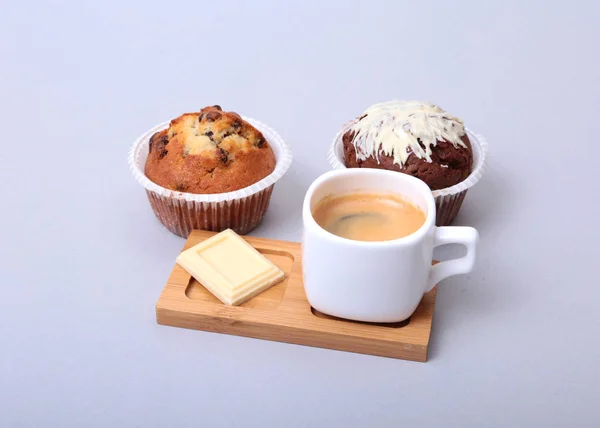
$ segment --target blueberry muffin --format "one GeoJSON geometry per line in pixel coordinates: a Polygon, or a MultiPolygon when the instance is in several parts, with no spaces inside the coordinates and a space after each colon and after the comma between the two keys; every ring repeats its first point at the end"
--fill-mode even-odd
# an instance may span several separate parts
{"type": "Polygon", "coordinates": [[[145,175],[155,183],[168,189],[183,192],[201,194],[225,193],[241,189],[256,183],[274,171],[276,161],[274,153],[261,132],[245,121],[236,112],[223,112],[219,105],[204,108],[198,113],[186,113],[171,121],[169,127],[154,134],[149,141],[149,152],[145,167],[145,175]]]}
{"type": "Polygon", "coordinates": [[[415,176],[425,182],[433,191],[452,186],[466,179],[472,171],[473,156],[471,144],[467,135],[462,121],[446,112],[436,105],[412,101],[394,101],[375,105],[366,110],[363,114],[343,135],[344,163],[348,168],[377,168],[397,171],[415,176]]]}

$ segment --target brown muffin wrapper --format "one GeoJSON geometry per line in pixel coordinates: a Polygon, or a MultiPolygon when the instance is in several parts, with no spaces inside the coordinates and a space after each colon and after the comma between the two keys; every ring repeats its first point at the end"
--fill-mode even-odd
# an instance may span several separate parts
{"type": "Polygon", "coordinates": [[[247,234],[259,225],[265,215],[269,205],[274,184],[261,191],[243,198],[218,202],[197,202],[162,196],[149,190],[146,191],[152,210],[161,223],[171,232],[186,239],[193,229],[199,229],[219,232],[230,228],[239,234],[247,234]]]}
{"type": "Polygon", "coordinates": [[[448,226],[453,222],[457,215],[463,202],[467,192],[467,190],[455,194],[443,196],[439,196],[435,198],[436,210],[436,226],[448,226]]]}

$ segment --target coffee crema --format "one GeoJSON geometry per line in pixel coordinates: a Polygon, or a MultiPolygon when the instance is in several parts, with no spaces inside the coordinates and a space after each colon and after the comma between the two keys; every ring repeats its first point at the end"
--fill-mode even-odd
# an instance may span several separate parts
{"type": "Polygon", "coordinates": [[[406,201],[397,195],[372,193],[350,193],[350,194],[335,196],[328,196],[318,202],[312,213],[315,220],[319,226],[331,233],[344,238],[361,241],[389,241],[407,236],[418,230],[425,222],[425,214],[420,208],[406,201]]]}

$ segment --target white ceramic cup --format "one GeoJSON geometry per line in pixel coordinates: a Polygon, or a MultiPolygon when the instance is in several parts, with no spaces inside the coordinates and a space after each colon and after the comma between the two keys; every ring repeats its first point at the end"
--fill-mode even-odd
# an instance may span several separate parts
{"type": "Polygon", "coordinates": [[[473,268],[478,237],[478,231],[471,227],[435,227],[436,216],[434,199],[430,189],[424,182],[411,176],[393,171],[359,168],[329,171],[312,183],[305,196],[303,207],[303,223],[304,227],[302,251],[303,274],[305,291],[311,306],[319,311],[333,316],[365,322],[398,322],[407,319],[416,309],[424,294],[429,291],[440,281],[452,275],[469,273],[473,268]],[[352,240],[336,236],[320,227],[313,218],[312,212],[317,203],[329,195],[355,193],[394,194],[421,208],[426,216],[424,224],[415,232],[403,238],[388,241],[372,242],[352,240]],[[458,243],[467,246],[467,253],[464,257],[442,262],[432,266],[433,249],[437,246],[451,243],[458,243]]]}

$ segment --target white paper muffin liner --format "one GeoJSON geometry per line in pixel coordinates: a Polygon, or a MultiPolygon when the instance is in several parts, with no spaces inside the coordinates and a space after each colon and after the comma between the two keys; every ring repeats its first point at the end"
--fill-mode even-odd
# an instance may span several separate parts
{"type": "MultiPolygon", "coordinates": [[[[488,145],[483,136],[474,133],[467,128],[465,128],[472,146],[473,156],[473,168],[471,174],[464,180],[454,186],[432,191],[436,205],[436,226],[443,226],[451,224],[457,215],[468,190],[479,181],[485,171],[488,145]]],[[[357,122],[357,119],[353,119],[345,124],[336,135],[330,148],[328,155],[328,160],[333,169],[345,169],[342,137],[351,126],[357,122]]]]}
{"type": "Polygon", "coordinates": [[[255,228],[262,220],[268,208],[274,185],[290,167],[292,160],[292,153],[288,146],[278,133],[267,125],[247,117],[242,118],[262,132],[272,149],[276,158],[276,165],[274,171],[266,177],[251,186],[232,192],[213,194],[195,194],[176,191],[164,188],[148,179],[144,173],[149,147],[150,137],[155,133],[169,126],[170,121],[159,124],[142,135],[135,141],[129,152],[128,161],[129,167],[136,181],[145,188],[150,204],[156,216],[166,228],[175,234],[186,238],[193,229],[220,231],[230,228],[240,234],[246,234],[255,228]]]}

